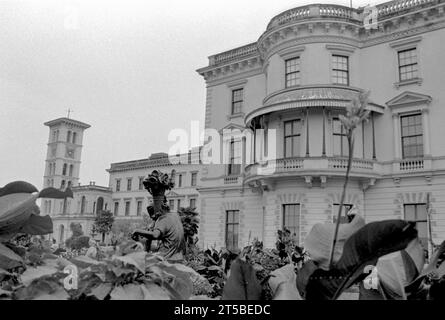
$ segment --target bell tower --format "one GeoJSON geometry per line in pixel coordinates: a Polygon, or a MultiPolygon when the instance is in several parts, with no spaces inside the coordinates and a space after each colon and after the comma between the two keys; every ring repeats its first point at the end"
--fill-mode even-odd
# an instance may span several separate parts
{"type": "Polygon", "coordinates": [[[44,174],[43,188],[50,187],[63,190],[69,187],[75,186],[79,183],[79,178],[81,159],[81,155],[84,131],[91,126],[87,124],[73,119],[66,118],[60,118],[43,123],[50,128],[49,134],[46,160],[44,174]]]}

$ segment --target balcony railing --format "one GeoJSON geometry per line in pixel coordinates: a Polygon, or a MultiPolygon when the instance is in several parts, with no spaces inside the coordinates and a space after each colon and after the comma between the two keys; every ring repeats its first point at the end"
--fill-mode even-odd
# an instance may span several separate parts
{"type": "MultiPolygon", "coordinates": [[[[313,175],[342,175],[346,172],[348,160],[347,158],[337,157],[329,157],[327,158],[300,158],[280,159],[269,161],[263,164],[253,164],[245,168],[245,178],[248,179],[251,177],[260,176],[270,176],[293,173],[300,174],[307,173],[313,175]]],[[[353,159],[351,167],[351,174],[361,176],[378,176],[379,174],[375,167],[376,162],[371,160],[359,159],[353,159]]]]}
{"type": "Polygon", "coordinates": [[[226,176],[228,177],[224,177],[224,184],[237,184],[239,181],[239,176],[226,176]]]}
{"type": "Polygon", "coordinates": [[[214,65],[223,64],[223,63],[247,57],[253,55],[258,54],[258,49],[257,44],[256,42],[240,47],[209,57],[209,63],[211,66],[214,65]]]}
{"type": "Polygon", "coordinates": [[[433,4],[437,2],[437,0],[395,0],[397,1],[392,1],[377,5],[378,17],[381,18],[392,15],[397,14],[415,7],[420,7],[426,4],[433,4]]]}
{"type": "Polygon", "coordinates": [[[299,7],[288,10],[274,17],[267,26],[267,30],[289,23],[300,20],[313,17],[323,17],[338,18],[358,21],[360,17],[357,9],[347,7],[339,5],[321,4],[312,4],[305,6],[299,7]]]}

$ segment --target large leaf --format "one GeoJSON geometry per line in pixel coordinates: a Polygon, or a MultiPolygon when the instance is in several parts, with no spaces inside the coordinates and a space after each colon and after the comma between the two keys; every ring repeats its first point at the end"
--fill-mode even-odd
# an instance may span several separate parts
{"type": "MultiPolygon", "coordinates": [[[[305,240],[305,248],[311,259],[316,262],[321,269],[329,270],[329,261],[336,224],[332,223],[320,223],[314,225],[305,240]]],[[[365,225],[365,221],[360,215],[355,215],[350,223],[340,224],[338,232],[333,261],[336,263],[342,255],[344,244],[349,237],[365,225]]]]}
{"type": "Polygon", "coordinates": [[[71,259],[70,262],[78,267],[83,268],[87,268],[91,266],[104,264],[101,262],[86,256],[78,256],[71,259]]]}
{"type": "Polygon", "coordinates": [[[41,299],[46,300],[66,300],[69,296],[64,289],[60,281],[57,277],[51,276],[44,276],[34,280],[30,285],[22,287],[15,292],[15,297],[20,300],[37,300],[41,299]]]}
{"type": "Polygon", "coordinates": [[[98,285],[98,286],[91,290],[91,294],[90,295],[95,297],[100,300],[104,300],[107,295],[111,292],[112,288],[112,284],[108,283],[102,283],[98,285]]]}
{"type": "Polygon", "coordinates": [[[13,251],[2,244],[0,242],[0,269],[10,270],[11,269],[24,265],[23,259],[13,251]]]}
{"type": "Polygon", "coordinates": [[[125,264],[135,266],[140,272],[145,273],[146,265],[145,260],[147,253],[144,251],[140,251],[138,252],[133,252],[128,254],[124,256],[114,256],[113,259],[123,262],[125,264]]]}
{"type": "Polygon", "coordinates": [[[169,282],[168,281],[169,286],[168,288],[171,293],[175,299],[187,300],[192,295],[193,289],[193,284],[191,279],[193,275],[197,274],[194,270],[184,265],[180,264],[172,264],[164,261],[149,267],[148,271],[156,274],[162,278],[168,277],[173,279],[169,282]]]}
{"type": "Polygon", "coordinates": [[[26,222],[20,229],[20,233],[24,233],[32,235],[44,235],[48,234],[53,233],[53,223],[51,217],[47,215],[48,216],[43,216],[32,214],[26,222]]]}
{"type": "Polygon", "coordinates": [[[324,300],[337,299],[343,291],[345,289],[366,277],[364,270],[367,265],[375,266],[379,257],[405,249],[410,242],[417,237],[417,231],[414,223],[408,222],[401,220],[389,220],[387,221],[373,222],[366,225],[350,237],[349,237],[344,246],[343,253],[341,257],[331,270],[327,271],[316,267],[314,263],[310,264],[306,263],[301,270],[297,280],[300,293],[306,300],[324,300]]]}
{"type": "Polygon", "coordinates": [[[21,275],[21,279],[22,283],[26,286],[30,285],[34,280],[40,278],[44,276],[52,275],[60,271],[58,269],[53,267],[54,266],[39,266],[37,267],[28,267],[25,272],[21,275]]]}
{"type": "Polygon", "coordinates": [[[2,188],[0,188],[0,197],[3,196],[10,194],[17,193],[31,193],[38,192],[37,188],[33,185],[27,182],[23,181],[17,181],[9,183],[2,188]]]}
{"type": "Polygon", "coordinates": [[[445,242],[444,240],[434,254],[428,266],[423,269],[418,277],[415,279],[405,288],[407,292],[415,292],[422,282],[428,275],[432,275],[436,278],[442,278],[445,274],[445,259],[440,264],[440,260],[444,258],[445,252],[445,242]]]}
{"type": "Polygon", "coordinates": [[[153,283],[146,283],[145,285],[141,285],[141,289],[143,293],[144,297],[144,300],[170,300],[170,297],[168,293],[161,287],[153,283]]]}
{"type": "Polygon", "coordinates": [[[253,269],[252,265],[238,258],[232,263],[230,271],[230,275],[224,287],[222,298],[222,300],[260,300],[262,292],[262,287],[258,280],[256,276],[255,270],[253,269]]]}
{"type": "Polygon", "coordinates": [[[423,249],[418,238],[416,238],[408,245],[406,249],[386,255],[380,258],[377,263],[377,269],[379,284],[382,288],[387,299],[398,300],[407,300],[407,295],[404,288],[418,276],[424,265],[424,254],[423,249]]]}
{"type": "Polygon", "coordinates": [[[143,291],[142,290],[140,285],[136,284],[127,284],[127,285],[115,287],[111,293],[110,296],[111,296],[111,300],[144,300],[145,296],[143,291]]]}
{"type": "Polygon", "coordinates": [[[273,298],[275,300],[302,300],[296,286],[296,280],[297,276],[295,272],[293,264],[289,264],[279,269],[277,269],[271,272],[271,276],[269,280],[269,284],[272,291],[274,295],[273,298]]]}

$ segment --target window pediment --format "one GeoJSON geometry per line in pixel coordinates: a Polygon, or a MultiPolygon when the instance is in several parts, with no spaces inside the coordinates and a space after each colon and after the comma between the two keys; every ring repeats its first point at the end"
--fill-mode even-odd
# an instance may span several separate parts
{"type": "Polygon", "coordinates": [[[386,101],[386,105],[392,109],[403,107],[416,106],[421,107],[420,109],[424,108],[431,103],[432,99],[432,97],[427,95],[422,94],[408,91],[405,91],[387,102],[386,101]]]}
{"type": "Polygon", "coordinates": [[[223,131],[235,130],[237,129],[241,131],[242,133],[245,129],[246,128],[242,126],[237,124],[232,123],[227,125],[218,131],[220,132],[218,133],[222,134],[225,132],[223,131]]]}

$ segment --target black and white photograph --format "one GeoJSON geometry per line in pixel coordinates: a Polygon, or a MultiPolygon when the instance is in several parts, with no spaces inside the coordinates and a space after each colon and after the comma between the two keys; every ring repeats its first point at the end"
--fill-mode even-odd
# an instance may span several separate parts
{"type": "Polygon", "coordinates": [[[289,0],[267,1],[229,0],[152,1],[132,0],[0,0],[0,300],[152,300],[142,308],[155,308],[167,318],[253,316],[271,318],[281,310],[277,301],[299,301],[288,305],[293,312],[306,303],[336,300],[360,305],[360,300],[445,300],[445,0],[321,0],[289,0]],[[155,304],[153,300],[171,300],[166,304],[155,304]]]}

